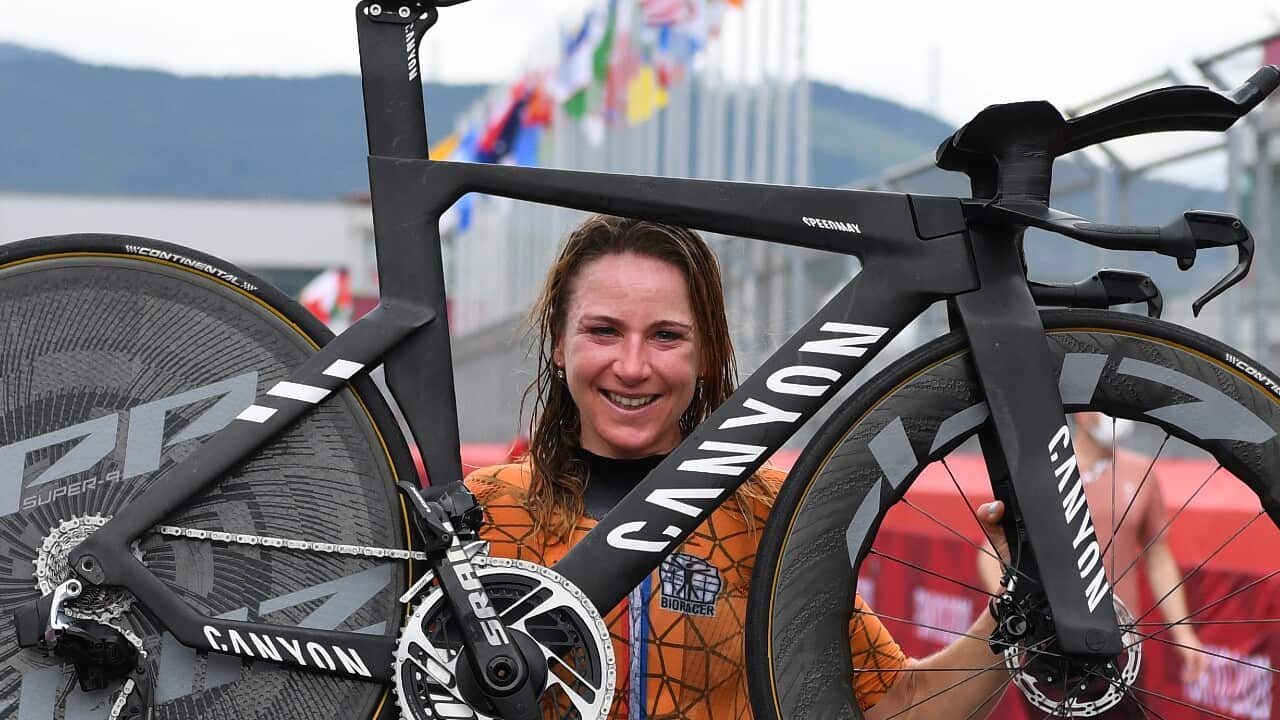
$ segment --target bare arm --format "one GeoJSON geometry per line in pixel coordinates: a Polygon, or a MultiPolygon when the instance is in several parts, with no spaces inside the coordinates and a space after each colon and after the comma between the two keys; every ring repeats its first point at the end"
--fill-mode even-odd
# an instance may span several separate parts
{"type": "Polygon", "coordinates": [[[966,632],[973,637],[962,637],[937,653],[920,660],[909,660],[907,672],[891,688],[877,705],[863,713],[867,720],[881,720],[891,717],[909,720],[916,718],[984,718],[999,700],[1009,681],[1009,673],[1005,670],[1002,658],[993,653],[985,640],[994,629],[994,619],[984,610],[966,632]]]}
{"type": "MultiPolygon", "coordinates": [[[[1160,613],[1166,623],[1176,623],[1166,631],[1155,636],[1175,643],[1175,649],[1182,661],[1182,675],[1184,680],[1193,680],[1207,669],[1208,659],[1192,625],[1181,624],[1190,615],[1182,574],[1166,540],[1168,523],[1163,495],[1157,477],[1149,485],[1150,496],[1147,500],[1147,509],[1142,519],[1141,536],[1149,545],[1145,555],[1145,566],[1148,585],[1159,605],[1160,613]]],[[[1147,628],[1148,633],[1159,628],[1147,628]]]]}
{"type": "MultiPolygon", "coordinates": [[[[908,660],[906,671],[874,707],[863,712],[868,720],[928,718],[963,718],[976,720],[987,716],[1001,697],[1010,677],[1001,656],[992,652],[987,640],[995,628],[995,621],[985,609],[962,636],[940,651],[925,658],[908,660]]],[[[1000,523],[1003,513],[1003,504],[982,507],[979,514],[987,528],[986,534],[998,543],[996,550],[1002,559],[1009,557],[1000,523]]],[[[999,561],[979,552],[979,571],[987,587],[996,588],[1000,574],[999,561]],[[989,559],[990,566],[982,565],[989,559]]]]}
{"type": "Polygon", "coordinates": [[[1192,625],[1181,623],[1188,618],[1189,611],[1181,573],[1172,554],[1163,538],[1159,538],[1148,550],[1146,556],[1146,566],[1148,583],[1155,599],[1165,598],[1160,602],[1159,610],[1166,623],[1176,623],[1165,633],[1158,634],[1176,643],[1175,647],[1183,663],[1182,674],[1184,679],[1191,680],[1203,673],[1207,666],[1207,657],[1202,651],[1203,647],[1192,625]]]}

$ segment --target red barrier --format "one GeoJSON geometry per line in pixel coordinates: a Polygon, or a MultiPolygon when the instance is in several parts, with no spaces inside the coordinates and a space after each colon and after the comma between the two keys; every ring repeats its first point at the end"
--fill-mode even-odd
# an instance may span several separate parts
{"type": "MultiPolygon", "coordinates": [[[[508,463],[524,455],[528,448],[528,443],[522,438],[518,438],[509,443],[468,443],[461,446],[461,457],[464,475],[478,468],[508,463]]],[[[419,482],[425,486],[428,484],[426,471],[420,452],[416,446],[411,446],[410,450],[413,461],[419,476],[419,482]]]]}
{"type": "MultiPolygon", "coordinates": [[[[1210,462],[1162,459],[1155,469],[1171,517],[1194,493],[1195,497],[1172,524],[1168,541],[1186,579],[1187,602],[1199,621],[1236,621],[1227,625],[1197,625],[1200,640],[1212,654],[1207,672],[1185,684],[1180,677],[1181,665],[1173,646],[1157,641],[1144,641],[1140,684],[1148,692],[1140,694],[1158,718],[1202,718],[1205,714],[1177,703],[1190,703],[1230,717],[1257,720],[1280,717],[1280,682],[1274,669],[1280,660],[1280,623],[1238,622],[1280,618],[1280,576],[1275,576],[1280,533],[1263,515],[1192,574],[1193,570],[1260,511],[1259,502],[1242,484],[1210,462]]],[[[858,588],[910,655],[921,658],[946,646],[985,609],[987,597],[978,592],[977,549],[968,541],[981,542],[981,533],[956,489],[957,482],[975,505],[990,499],[981,457],[951,457],[947,462],[956,480],[939,463],[932,466],[912,485],[911,502],[940,520],[941,524],[906,506],[896,506],[888,515],[875,544],[879,553],[950,576],[936,577],[883,557],[868,558],[858,588]]],[[[1038,717],[1044,713],[1028,715],[1010,691],[993,717],[1006,718],[1038,717]]],[[[1140,622],[1152,623],[1145,632],[1156,632],[1164,618],[1154,611],[1140,622]]],[[[1141,606],[1148,607],[1155,603],[1143,579],[1141,606]]]]}

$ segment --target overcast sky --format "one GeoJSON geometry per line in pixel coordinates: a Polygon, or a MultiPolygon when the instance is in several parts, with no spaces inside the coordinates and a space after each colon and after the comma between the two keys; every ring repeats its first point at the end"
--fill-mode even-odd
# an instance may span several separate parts
{"type": "MultiPolygon", "coordinates": [[[[1190,82],[1202,83],[1189,61],[1260,37],[1280,27],[1280,0],[1167,0],[1158,3],[1117,0],[1078,0],[1069,4],[1004,0],[964,2],[865,2],[861,0],[810,0],[807,51],[811,76],[934,111],[953,123],[962,122],[989,103],[1044,98],[1062,107],[1073,107],[1173,66],[1190,82]]],[[[358,70],[352,3],[348,0],[224,0],[208,3],[143,0],[60,0],[56,2],[0,2],[0,39],[64,53],[84,61],[196,74],[246,74],[307,75],[358,70]]],[[[442,10],[442,22],[429,36],[423,59],[433,80],[494,82],[511,79],[530,64],[530,57],[550,53],[561,29],[570,25],[593,0],[473,0],[470,4],[442,10]]],[[[1258,63],[1258,54],[1241,62],[1258,63]]]]}

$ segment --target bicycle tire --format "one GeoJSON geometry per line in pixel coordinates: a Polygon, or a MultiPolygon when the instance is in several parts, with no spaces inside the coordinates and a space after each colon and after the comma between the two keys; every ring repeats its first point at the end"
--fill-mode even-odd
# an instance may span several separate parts
{"type": "MultiPolygon", "coordinates": [[[[0,448],[21,447],[19,472],[0,478],[0,602],[0,617],[41,594],[33,580],[42,543],[74,517],[112,515],[240,411],[218,398],[260,394],[300,365],[333,334],[293,300],[239,268],[203,253],[150,239],[113,235],[76,235],[32,239],[0,247],[0,448]],[[108,451],[89,467],[67,474],[53,466],[82,444],[82,435],[108,451]],[[96,422],[92,436],[80,433],[89,421],[96,422]]],[[[382,396],[367,377],[354,380],[163,522],[176,526],[358,545],[404,548],[412,545],[395,479],[415,474],[398,427],[382,396]]],[[[137,549],[150,569],[192,607],[209,616],[395,635],[405,615],[397,600],[413,575],[411,564],[151,536],[137,549]]],[[[388,687],[187,649],[154,625],[135,605],[127,614],[158,667],[155,718],[369,718],[394,705],[388,687]]],[[[0,715],[27,718],[106,718],[112,691],[85,693],[69,687],[69,669],[31,649],[18,649],[12,622],[0,622],[0,715]]]]}
{"type": "MultiPolygon", "coordinates": [[[[983,401],[963,334],[955,331],[920,348],[871,380],[834,413],[799,457],[776,502],[760,541],[748,608],[747,665],[754,715],[758,720],[863,717],[854,699],[848,632],[855,576],[861,571],[893,565],[882,556],[867,564],[891,509],[921,514],[900,502],[923,471],[977,432],[972,424],[956,436],[943,422],[983,401]],[[900,466],[886,471],[872,449],[871,442],[893,423],[910,446],[897,445],[900,466]],[[915,462],[900,463],[907,451],[915,462]]],[[[1260,503],[1258,530],[1273,538],[1280,515],[1280,482],[1273,473],[1280,464],[1280,392],[1263,366],[1217,341],[1168,323],[1115,311],[1046,311],[1041,315],[1059,379],[1068,361],[1064,411],[1095,410],[1140,421],[1204,451],[1247,486],[1260,503]],[[1176,405],[1183,405],[1183,413],[1154,411],[1176,405]],[[1186,409],[1206,398],[1202,413],[1186,409]]],[[[1274,572],[1269,572],[1251,600],[1265,619],[1277,617],[1274,572]]],[[[1275,683],[1277,661],[1256,661],[1264,683],[1275,683]]],[[[1135,692],[1129,691],[1149,706],[1170,702],[1135,692]]],[[[1205,705],[1205,714],[1228,717],[1227,711],[1205,705]]],[[[974,603],[970,621],[985,609],[985,602],[974,603]]],[[[921,635],[937,629],[921,623],[921,635]]],[[[895,635],[911,624],[898,622],[895,635]]],[[[1272,618],[1249,622],[1276,623],[1272,618]]]]}

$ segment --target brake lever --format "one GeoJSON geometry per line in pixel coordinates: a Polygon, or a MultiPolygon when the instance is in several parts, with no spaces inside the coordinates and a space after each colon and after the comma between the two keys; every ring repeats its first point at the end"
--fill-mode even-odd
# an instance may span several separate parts
{"type": "MultiPolygon", "coordinates": [[[[1192,237],[1196,250],[1236,246],[1238,251],[1238,262],[1232,270],[1192,304],[1193,315],[1197,317],[1206,304],[1246,277],[1252,265],[1255,246],[1253,236],[1241,220],[1231,214],[1205,211],[1187,211],[1181,220],[1186,232],[1192,237]]],[[[1184,266],[1180,258],[1179,267],[1184,270],[1191,268],[1191,261],[1184,266]]],[[[1165,230],[1172,229],[1167,225],[1165,230]]]]}

